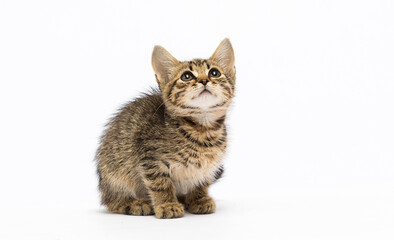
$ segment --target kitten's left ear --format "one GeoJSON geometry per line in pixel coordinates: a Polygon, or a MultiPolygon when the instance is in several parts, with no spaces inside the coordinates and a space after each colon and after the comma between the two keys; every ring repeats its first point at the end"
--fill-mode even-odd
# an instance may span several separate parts
{"type": "Polygon", "coordinates": [[[174,68],[179,64],[179,61],[170,54],[167,50],[160,46],[155,46],[152,55],[152,66],[156,75],[156,80],[157,80],[159,84],[164,84],[168,82],[169,80],[169,76],[174,68]]]}
{"type": "Polygon", "coordinates": [[[216,62],[222,66],[226,71],[234,71],[235,69],[234,65],[235,61],[234,53],[231,42],[228,38],[225,38],[219,45],[213,54],[210,59],[214,60],[216,62]]]}

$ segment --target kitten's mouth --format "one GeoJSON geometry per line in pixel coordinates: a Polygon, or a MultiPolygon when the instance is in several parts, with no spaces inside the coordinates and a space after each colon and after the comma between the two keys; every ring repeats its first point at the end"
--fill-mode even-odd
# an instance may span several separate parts
{"type": "Polygon", "coordinates": [[[207,88],[205,88],[203,89],[193,97],[192,98],[191,100],[197,100],[197,99],[201,101],[207,101],[212,100],[212,99],[217,97],[212,91],[207,88]]]}
{"type": "Polygon", "coordinates": [[[200,97],[201,96],[208,95],[212,94],[209,90],[205,88],[205,89],[200,92],[198,96],[200,97]]]}
{"type": "Polygon", "coordinates": [[[208,88],[204,88],[199,90],[196,93],[191,99],[187,100],[187,104],[191,106],[192,107],[196,107],[202,109],[206,109],[219,103],[220,102],[220,98],[214,93],[213,89],[209,89],[209,86],[208,88]]]}

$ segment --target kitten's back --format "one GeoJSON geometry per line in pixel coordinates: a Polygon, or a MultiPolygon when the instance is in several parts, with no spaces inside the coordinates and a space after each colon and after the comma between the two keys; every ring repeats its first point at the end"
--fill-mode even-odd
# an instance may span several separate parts
{"type": "Polygon", "coordinates": [[[125,159],[133,160],[132,156],[134,156],[140,149],[143,143],[142,139],[150,138],[153,135],[159,134],[164,125],[164,106],[161,93],[156,90],[152,90],[152,91],[130,102],[121,108],[117,114],[113,117],[107,125],[104,133],[101,139],[101,144],[99,150],[98,148],[97,157],[99,167],[110,170],[108,166],[113,166],[114,168],[118,168],[120,164],[124,164],[125,159]]]}

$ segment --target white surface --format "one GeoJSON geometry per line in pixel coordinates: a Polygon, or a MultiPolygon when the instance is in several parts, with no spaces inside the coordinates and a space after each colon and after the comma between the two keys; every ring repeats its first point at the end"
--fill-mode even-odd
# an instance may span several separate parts
{"type": "Polygon", "coordinates": [[[0,4],[0,190],[0,239],[128,239],[145,234],[155,238],[194,239],[204,237],[211,239],[338,239],[394,239],[394,43],[394,4],[390,1],[211,1],[186,2],[152,1],[20,1],[2,0],[0,4]],[[218,211],[215,215],[203,216],[186,215],[183,219],[161,221],[151,217],[137,217],[106,214],[100,209],[93,157],[104,125],[116,108],[156,83],[149,60],[154,45],[160,44],[181,60],[196,57],[209,57],[224,37],[231,38],[236,56],[237,78],[237,96],[228,120],[231,139],[226,164],[225,177],[210,190],[217,201],[218,211]]]}
{"type": "Polygon", "coordinates": [[[2,239],[107,239],[215,239],[305,239],[309,240],[324,239],[370,239],[391,240],[394,236],[393,226],[394,218],[393,196],[386,196],[374,190],[375,195],[351,195],[347,192],[329,192],[325,191],[323,196],[316,192],[310,193],[304,192],[300,195],[285,196],[269,195],[259,198],[246,197],[242,198],[229,196],[217,199],[218,208],[216,213],[212,215],[196,215],[186,214],[184,218],[168,220],[160,220],[150,216],[145,217],[109,214],[104,210],[81,205],[73,206],[68,205],[55,207],[22,205],[17,212],[11,209],[5,210],[7,218],[0,222],[5,228],[0,234],[2,239]]]}

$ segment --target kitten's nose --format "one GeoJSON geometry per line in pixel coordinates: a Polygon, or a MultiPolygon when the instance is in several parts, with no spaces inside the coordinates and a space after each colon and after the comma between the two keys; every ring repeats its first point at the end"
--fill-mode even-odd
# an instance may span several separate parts
{"type": "Polygon", "coordinates": [[[208,80],[209,79],[202,79],[198,82],[201,83],[205,86],[207,84],[208,80]]]}

